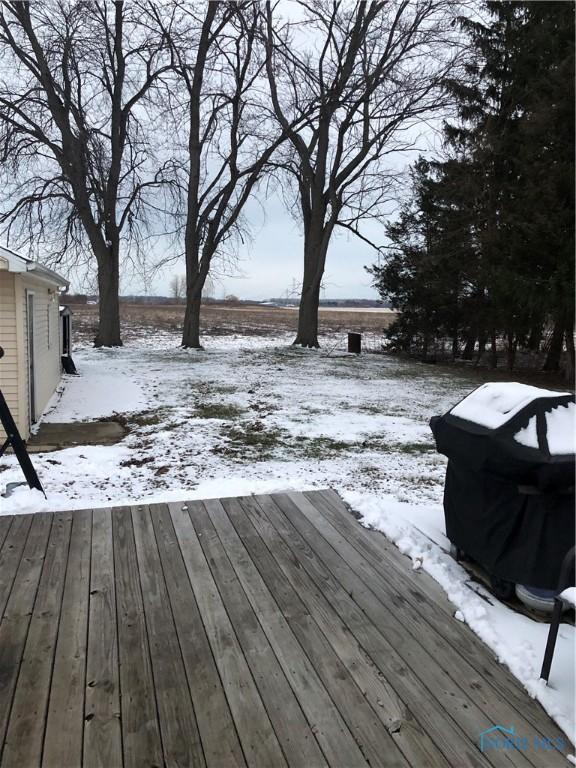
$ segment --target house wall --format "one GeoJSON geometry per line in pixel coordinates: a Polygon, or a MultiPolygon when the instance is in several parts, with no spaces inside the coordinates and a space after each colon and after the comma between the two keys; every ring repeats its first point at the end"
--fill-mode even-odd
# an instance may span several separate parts
{"type": "Polygon", "coordinates": [[[20,391],[24,393],[24,400],[27,400],[29,389],[28,377],[29,373],[27,336],[28,332],[28,312],[27,293],[34,292],[34,334],[35,376],[35,410],[37,419],[41,416],[60,381],[61,375],[59,307],[59,295],[56,287],[22,273],[16,277],[16,313],[22,332],[24,342],[21,346],[20,391]]]}
{"type": "MultiPolygon", "coordinates": [[[[23,439],[27,439],[30,431],[27,295],[27,291],[34,292],[34,344],[35,366],[35,410],[37,419],[41,416],[60,381],[61,373],[60,346],[59,296],[56,286],[35,278],[25,273],[10,273],[0,268],[0,344],[6,352],[0,363],[0,386],[23,439]]],[[[6,437],[0,425],[0,443],[6,437]]]]}
{"type": "MultiPolygon", "coordinates": [[[[19,385],[18,339],[15,285],[15,274],[0,269],[0,345],[4,350],[4,356],[0,361],[0,387],[19,429],[26,425],[26,412],[22,413],[20,400],[19,385]]],[[[5,434],[0,424],[0,443],[5,439],[5,434]]]]}

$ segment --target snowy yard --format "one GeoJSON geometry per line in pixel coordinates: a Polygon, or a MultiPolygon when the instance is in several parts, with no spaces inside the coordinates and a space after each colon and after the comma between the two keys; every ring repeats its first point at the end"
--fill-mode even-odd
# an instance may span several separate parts
{"type": "MultiPolygon", "coordinates": [[[[413,561],[440,582],[455,605],[456,619],[467,622],[542,704],[572,739],[574,728],[574,627],[562,624],[548,688],[537,681],[549,626],[516,613],[499,603],[446,554],[449,544],[444,534],[442,495],[446,459],[436,454],[428,422],[431,416],[442,413],[482,381],[378,354],[354,357],[343,353],[342,337],[325,339],[322,350],[309,352],[289,347],[290,335],[272,338],[223,336],[207,338],[206,352],[179,350],[177,333],[153,332],[123,348],[94,350],[86,345],[73,354],[81,377],[67,377],[43,419],[55,422],[78,421],[118,416],[128,430],[126,438],[115,446],[75,447],[32,457],[48,496],[22,489],[0,503],[2,514],[91,507],[332,487],[361,515],[364,523],[386,533],[413,561]]],[[[0,487],[22,478],[13,456],[0,460],[0,487]]]]}

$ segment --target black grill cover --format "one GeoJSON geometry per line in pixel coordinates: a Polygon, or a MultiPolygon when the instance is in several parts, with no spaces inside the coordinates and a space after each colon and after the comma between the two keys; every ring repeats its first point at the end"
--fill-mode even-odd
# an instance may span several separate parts
{"type": "Polygon", "coordinates": [[[547,589],[556,589],[563,557],[575,541],[574,507],[575,454],[551,455],[548,446],[546,427],[546,413],[557,407],[576,402],[572,394],[551,396],[547,393],[534,399],[501,426],[490,428],[462,419],[449,412],[440,417],[433,417],[430,423],[438,451],[449,458],[444,495],[444,506],[447,535],[450,541],[479,563],[492,575],[511,582],[547,589]],[[513,437],[535,416],[538,448],[527,447],[517,442],[513,437]]]}

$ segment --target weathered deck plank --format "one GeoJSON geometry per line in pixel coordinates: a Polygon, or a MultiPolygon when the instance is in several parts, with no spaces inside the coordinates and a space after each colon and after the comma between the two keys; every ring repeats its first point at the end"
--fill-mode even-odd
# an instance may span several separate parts
{"type": "MultiPolygon", "coordinates": [[[[226,549],[240,581],[297,698],[330,765],[335,765],[339,761],[359,766],[365,762],[351,732],[332,701],[311,662],[300,645],[288,623],[289,615],[296,616],[296,612],[280,611],[276,602],[255,564],[248,554],[243,542],[229,519],[234,513],[233,509],[237,501],[225,498],[222,503],[227,512],[212,510],[211,518],[226,549]]],[[[303,606],[298,613],[306,612],[303,606]]]]}
{"type": "MultiPolygon", "coordinates": [[[[466,754],[466,738],[433,707],[423,700],[421,685],[412,672],[399,661],[393,647],[380,643],[388,670],[395,669],[402,684],[398,686],[401,694],[397,693],[382,674],[374,674],[377,667],[369,652],[379,640],[373,626],[353,603],[351,596],[341,590],[326,570],[320,566],[312,550],[289,529],[289,523],[271,499],[263,498],[251,503],[259,505],[270,521],[269,525],[260,520],[259,529],[282,571],[306,605],[340,658],[352,675],[386,728],[411,765],[439,767],[451,764],[430,736],[442,733],[450,746],[449,757],[466,754]],[[417,720],[405,702],[410,702],[419,715],[417,720]],[[427,728],[419,725],[422,719],[427,728]]],[[[483,764],[470,755],[470,766],[483,764]]]]}
{"type": "Polygon", "coordinates": [[[411,570],[405,577],[404,568],[407,559],[384,535],[359,526],[351,515],[346,512],[342,499],[332,490],[304,494],[338,532],[344,535],[365,560],[383,574],[392,588],[402,590],[407,603],[444,637],[447,642],[475,668],[477,673],[497,690],[502,698],[514,704],[536,729],[549,727],[549,719],[543,709],[537,705],[526,708],[525,693],[508,669],[499,663],[492,654],[478,654],[474,643],[470,642],[471,632],[467,626],[458,621],[446,621],[453,618],[455,610],[439,584],[422,572],[411,570]],[[406,590],[407,577],[410,583],[406,590]]]}
{"type": "Polygon", "coordinates": [[[247,762],[255,766],[285,766],[286,762],[282,750],[256,686],[213,577],[186,507],[170,505],[171,516],[187,570],[228,700],[247,762]]]}
{"type": "Polygon", "coordinates": [[[124,765],[128,768],[162,765],[164,761],[146,624],[144,615],[137,558],[130,508],[112,510],[112,518],[120,675],[121,716],[124,765]]]}
{"type": "Polygon", "coordinates": [[[2,761],[2,765],[18,768],[39,765],[45,728],[45,723],[51,680],[68,556],[72,519],[71,513],[63,512],[55,515],[53,520],[23,655],[19,671],[18,682],[11,709],[2,761]]]}
{"type": "Polygon", "coordinates": [[[84,766],[88,768],[98,768],[102,766],[123,766],[121,735],[119,685],[118,648],[113,540],[111,511],[107,509],[93,511],[92,520],[89,621],[88,625],[83,752],[84,766]]]}
{"type": "Polygon", "coordinates": [[[33,519],[9,598],[0,625],[0,745],[2,749],[2,766],[7,747],[6,735],[13,699],[19,683],[19,675],[21,662],[42,569],[52,522],[51,516],[38,516],[33,519]]]}
{"type": "Polygon", "coordinates": [[[245,761],[227,700],[187,573],[167,506],[152,506],[151,512],[179,643],[191,693],[206,761],[208,768],[245,768],[245,761]]]}
{"type": "Polygon", "coordinates": [[[10,519],[6,518],[7,522],[11,523],[0,552],[0,620],[3,616],[26,543],[33,517],[32,515],[21,515],[10,519]]]}
{"type": "MultiPolygon", "coordinates": [[[[329,642],[318,623],[322,618],[314,611],[299,611],[297,607],[300,602],[299,591],[291,586],[289,581],[275,562],[273,555],[277,553],[278,535],[266,525],[266,518],[256,506],[257,502],[253,499],[241,499],[243,510],[250,516],[234,514],[232,521],[249,551],[259,564],[267,564],[263,577],[282,611],[287,614],[289,624],[308,656],[345,722],[347,722],[367,762],[371,765],[382,765],[399,766],[408,765],[387,729],[380,721],[375,711],[366,700],[365,693],[356,685],[352,676],[329,642]],[[283,589],[277,589],[282,581],[283,589]]],[[[327,626],[327,634],[338,628],[329,605],[326,609],[323,624],[327,626]]],[[[354,644],[353,636],[348,636],[348,643],[354,644]]]]}
{"type": "MultiPolygon", "coordinates": [[[[354,558],[360,565],[362,576],[388,602],[399,595],[405,608],[403,615],[411,618],[411,624],[424,643],[432,643],[432,652],[440,665],[456,660],[461,680],[472,681],[488,687],[489,702],[504,701],[513,708],[511,714],[515,721],[525,723],[527,728],[543,739],[560,733],[541,706],[528,696],[506,667],[499,663],[492,653],[481,647],[469,628],[453,618],[455,610],[438,584],[426,574],[406,567],[406,558],[383,535],[371,532],[356,523],[346,510],[340,497],[333,490],[303,494],[312,503],[305,507],[310,521],[324,531],[329,540],[345,543],[345,552],[351,546],[361,558],[354,558]],[[420,630],[423,620],[435,631],[422,636],[420,630]]],[[[302,497],[298,494],[286,494],[290,498],[302,497]]],[[[491,709],[491,716],[495,719],[495,713],[491,709]]]]}
{"type": "MultiPolygon", "coordinates": [[[[327,566],[331,575],[326,577],[326,582],[331,586],[332,601],[344,620],[350,622],[353,632],[358,632],[355,623],[359,620],[354,617],[354,602],[371,622],[358,628],[364,635],[365,649],[384,674],[390,658],[395,658],[400,667],[404,667],[406,674],[413,673],[425,688],[428,702],[435,700],[441,711],[448,712],[467,738],[463,740],[462,735],[454,743],[450,737],[447,748],[451,750],[463,750],[468,763],[472,764],[474,757],[466,745],[473,742],[478,733],[492,726],[495,721],[487,716],[478,705],[473,690],[467,691],[460,685],[440,666],[438,657],[431,655],[415,636],[408,631],[401,619],[403,605],[390,593],[385,602],[379,602],[372,589],[357,576],[354,567],[359,567],[358,559],[346,547],[347,541],[338,541],[345,559],[301,516],[296,513],[295,506],[289,508],[290,500],[279,500],[295,525],[327,566]]],[[[509,766],[509,758],[504,750],[499,750],[490,758],[495,765],[509,766]]],[[[522,752],[513,755],[517,764],[526,766],[530,764],[522,752]]],[[[443,725],[439,730],[433,732],[438,744],[442,742],[443,725]]],[[[420,638],[430,636],[431,632],[423,632],[422,622],[419,627],[420,638]]],[[[303,508],[308,510],[309,502],[299,501],[303,508]]],[[[498,709],[499,702],[493,701],[494,708],[498,709]]],[[[475,678],[470,683],[481,685],[475,678]]],[[[499,718],[496,722],[509,722],[499,718]]]]}
{"type": "Polygon", "coordinates": [[[4,543],[4,542],[12,523],[12,518],[0,516],[0,551],[4,543]]]}
{"type": "Polygon", "coordinates": [[[203,767],[205,762],[179,645],[176,633],[149,510],[141,507],[131,510],[145,618],[147,628],[164,757],[169,764],[178,766],[203,767]]]}
{"type": "Polygon", "coordinates": [[[278,661],[231,565],[230,561],[207,512],[221,508],[218,501],[209,501],[204,505],[196,504],[190,510],[190,515],[219,591],[270,719],[289,765],[304,768],[311,766],[325,766],[326,763],[278,661]]]}
{"type": "Polygon", "coordinates": [[[566,765],[561,751],[479,750],[479,732],[493,725],[512,726],[531,739],[564,739],[565,753],[572,750],[565,736],[468,629],[452,618],[453,609],[440,589],[425,573],[414,573],[409,562],[388,541],[358,525],[337,495],[328,491],[0,518],[0,766],[88,767],[197,766],[211,768],[359,768],[363,766],[513,768],[566,765]]]}
{"type": "Polygon", "coordinates": [[[53,674],[45,733],[42,765],[51,768],[81,764],[84,721],[85,680],[90,574],[90,558],[92,518],[90,511],[74,512],[69,552],[54,663],[53,674]]]}

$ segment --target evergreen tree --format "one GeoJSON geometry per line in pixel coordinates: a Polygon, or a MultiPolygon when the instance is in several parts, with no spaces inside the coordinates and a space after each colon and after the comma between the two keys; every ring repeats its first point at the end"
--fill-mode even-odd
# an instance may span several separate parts
{"type": "Polygon", "coordinates": [[[390,335],[401,348],[416,347],[425,351],[431,337],[451,336],[453,352],[457,352],[459,337],[465,342],[464,355],[470,357],[476,340],[482,352],[487,338],[492,338],[492,363],[496,365],[496,338],[506,338],[509,368],[513,367],[517,347],[537,347],[544,328],[552,323],[554,330],[546,367],[557,368],[564,336],[567,343],[573,376],[574,242],[573,218],[574,128],[573,38],[574,6],[567,3],[488,2],[489,23],[462,19],[460,24],[469,38],[471,55],[462,77],[446,83],[457,104],[458,122],[444,126],[448,160],[416,164],[412,176],[412,197],[396,223],[387,228],[394,250],[384,267],[373,269],[376,286],[402,310],[402,317],[390,335]]]}

